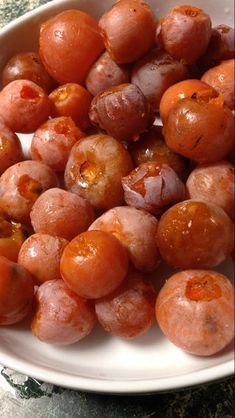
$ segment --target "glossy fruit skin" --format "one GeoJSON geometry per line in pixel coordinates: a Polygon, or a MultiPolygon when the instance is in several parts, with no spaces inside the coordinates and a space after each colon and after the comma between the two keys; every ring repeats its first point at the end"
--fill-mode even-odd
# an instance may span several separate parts
{"type": "Polygon", "coordinates": [[[94,221],[94,212],[92,206],[88,201],[77,195],[58,188],[53,188],[44,192],[37,200],[34,204],[30,214],[30,218],[35,232],[61,237],[71,241],[75,236],[88,229],[89,225],[94,221]]]}
{"type": "Polygon", "coordinates": [[[188,79],[175,84],[168,88],[163,95],[160,104],[160,116],[163,123],[166,119],[170,111],[178,101],[185,98],[189,98],[196,95],[202,95],[213,98],[219,96],[214,89],[204,82],[197,79],[188,79]]]}
{"type": "Polygon", "coordinates": [[[0,256],[0,325],[10,325],[19,322],[23,319],[31,312],[34,292],[33,280],[29,272],[22,267],[2,256],[0,256]]]}
{"type": "Polygon", "coordinates": [[[156,294],[151,282],[146,280],[144,276],[136,272],[130,272],[125,280],[114,292],[107,296],[96,301],[95,304],[95,309],[98,321],[105,330],[113,335],[127,339],[135,338],[146,333],[152,325],[154,317],[154,309],[156,298],[156,294]]]}
{"type": "Polygon", "coordinates": [[[58,180],[55,174],[50,167],[41,162],[28,160],[21,162],[10,167],[4,172],[0,178],[0,206],[8,216],[16,221],[28,224],[30,221],[29,215],[33,205],[36,200],[42,192],[50,188],[58,186],[58,180]]]}
{"type": "Polygon", "coordinates": [[[188,71],[186,66],[181,62],[176,60],[164,51],[163,51],[156,48],[151,51],[143,58],[135,63],[132,70],[131,82],[139,87],[151,105],[154,111],[158,112],[161,99],[165,91],[172,85],[188,77],[188,71]]]}
{"type": "Polygon", "coordinates": [[[107,89],[95,97],[92,101],[89,114],[90,119],[92,123],[105,131],[119,141],[127,141],[138,140],[140,134],[145,131],[153,122],[152,110],[147,100],[139,88],[133,84],[127,83],[107,89]]]}
{"type": "Polygon", "coordinates": [[[129,259],[136,269],[142,272],[150,272],[155,270],[159,265],[161,260],[155,237],[157,232],[158,222],[155,217],[143,210],[139,210],[132,207],[123,206],[121,207],[116,207],[108,211],[95,220],[88,230],[99,230],[111,233],[117,238],[118,238],[127,251],[129,259]]]}
{"type": "Polygon", "coordinates": [[[95,230],[97,231],[88,231],[81,234],[76,237],[68,244],[63,253],[61,260],[61,274],[68,287],[80,296],[90,299],[96,299],[107,295],[116,289],[122,282],[125,278],[128,270],[128,259],[126,251],[117,238],[106,232],[95,230]]]}
{"type": "Polygon", "coordinates": [[[7,126],[0,117],[0,175],[8,168],[12,165],[19,162],[23,160],[23,153],[20,141],[17,135],[10,129],[7,126]]]}
{"type": "Polygon", "coordinates": [[[121,0],[114,4],[112,8],[102,16],[99,22],[99,25],[106,48],[114,61],[119,64],[131,63],[135,61],[145,54],[154,44],[156,21],[154,16],[149,6],[144,1],[134,0],[121,0]]]}
{"type": "Polygon", "coordinates": [[[225,212],[218,206],[208,202],[204,202],[193,200],[188,200],[179,203],[167,210],[162,216],[159,222],[156,238],[160,253],[163,259],[170,266],[183,269],[212,268],[219,264],[229,256],[232,251],[234,246],[233,225],[231,220],[225,212]]]}
{"type": "Polygon", "coordinates": [[[131,143],[128,149],[132,157],[135,166],[138,166],[143,163],[154,161],[160,164],[166,164],[170,166],[177,174],[182,181],[186,178],[188,169],[188,163],[186,159],[170,150],[166,144],[163,137],[162,132],[162,126],[152,126],[149,131],[142,134],[137,142],[131,143]]]}
{"type": "Polygon", "coordinates": [[[25,226],[21,224],[17,223],[11,222],[7,219],[5,215],[0,214],[0,256],[3,256],[12,261],[17,262],[19,252],[22,245],[24,241],[27,237],[27,232],[25,226]]]}
{"type": "Polygon", "coordinates": [[[227,277],[214,271],[206,270],[186,270],[175,274],[168,279],[158,295],[156,305],[156,316],[158,324],[165,335],[168,339],[183,350],[196,355],[203,356],[207,356],[215,354],[220,351],[230,343],[234,336],[234,289],[227,277]]]}
{"type": "Polygon", "coordinates": [[[143,209],[153,214],[158,215],[165,209],[175,203],[185,199],[185,189],[184,185],[172,168],[165,164],[160,164],[153,161],[142,164],[136,168],[127,176],[122,178],[122,183],[124,191],[124,198],[127,205],[135,207],[138,209],[143,209]]]}
{"type": "Polygon", "coordinates": [[[39,42],[40,46],[39,51],[40,57],[48,73],[57,81],[61,84],[72,83],[84,84],[83,83],[90,68],[104,48],[103,42],[98,27],[97,23],[90,15],[78,10],[66,10],[48,20],[41,25],[39,42]]]}
{"type": "Polygon", "coordinates": [[[234,118],[232,112],[223,103],[223,97],[206,100],[195,98],[186,98],[181,100],[171,109],[164,125],[163,132],[168,147],[175,152],[186,157],[201,163],[206,162],[215,162],[224,158],[232,150],[234,139],[234,118]]]}
{"type": "Polygon", "coordinates": [[[209,45],[205,53],[199,60],[197,64],[200,69],[200,71],[204,72],[209,69],[219,64],[221,61],[226,60],[234,59],[235,55],[234,46],[235,45],[234,38],[234,28],[223,24],[213,27],[209,45]]]}
{"type": "Polygon", "coordinates": [[[46,234],[41,234],[37,233],[32,235],[25,241],[21,247],[18,258],[18,264],[22,266],[31,273],[34,278],[36,283],[40,284],[46,281],[59,279],[61,278],[60,271],[60,260],[63,251],[65,247],[68,243],[68,241],[62,238],[56,237],[46,234]]]}
{"type": "Polygon", "coordinates": [[[90,334],[95,323],[96,319],[93,305],[88,301],[80,297],[70,290],[62,280],[52,280],[44,283],[38,288],[35,299],[36,299],[34,315],[31,326],[33,335],[45,343],[63,346],[74,344],[90,334]]]}
{"type": "Polygon", "coordinates": [[[232,110],[235,110],[235,97],[234,88],[235,66],[235,60],[234,59],[228,60],[222,62],[217,66],[210,69],[202,76],[202,80],[215,89],[218,93],[223,95],[224,99],[224,103],[232,110]]]}
{"type": "Polygon", "coordinates": [[[177,5],[169,11],[167,15],[162,20],[157,32],[157,39],[166,51],[174,58],[178,60],[182,60],[185,64],[192,64],[196,62],[198,58],[204,54],[209,44],[211,36],[211,19],[203,10],[189,5],[177,5]]]}
{"type": "Polygon", "coordinates": [[[46,164],[54,170],[59,172],[63,172],[67,163],[73,145],[82,138],[84,137],[84,133],[78,128],[70,117],[63,116],[58,118],[50,119],[38,128],[34,134],[32,139],[30,153],[33,160],[41,161],[46,164]]]}
{"type": "Polygon", "coordinates": [[[89,92],[94,96],[100,93],[106,89],[115,86],[126,83],[130,82],[130,76],[128,66],[123,66],[125,65],[120,66],[112,59],[107,51],[105,51],[92,66],[87,76],[86,81],[86,87],[89,92]]]}
{"type": "Polygon", "coordinates": [[[51,107],[49,99],[47,95],[41,87],[29,80],[14,80],[3,88],[0,93],[0,98],[1,116],[10,129],[15,132],[26,133],[32,133],[43,123],[47,120],[50,114],[51,107]]]}
{"type": "Polygon", "coordinates": [[[3,86],[4,86],[17,79],[29,80],[35,83],[48,93],[55,87],[55,82],[49,75],[43,65],[38,54],[35,52],[23,52],[13,56],[7,63],[3,70],[2,75],[2,82],[3,86]]]}
{"type": "Polygon", "coordinates": [[[121,183],[121,178],[129,173],[133,169],[133,164],[129,154],[122,144],[112,137],[101,134],[96,134],[85,138],[76,143],[72,149],[65,171],[65,185],[68,190],[88,200],[94,208],[105,210],[109,209],[123,202],[123,191],[121,183]]]}
{"type": "Polygon", "coordinates": [[[88,114],[90,106],[93,96],[82,86],[78,84],[74,83],[68,83],[58,87],[52,91],[49,97],[52,103],[52,110],[51,112],[53,117],[62,116],[67,116],[71,117],[77,126],[82,130],[87,130],[91,125],[88,114]]]}
{"type": "Polygon", "coordinates": [[[234,191],[235,178],[233,165],[226,161],[221,161],[213,164],[202,164],[196,167],[190,174],[187,180],[186,185],[187,194],[190,199],[206,201],[213,203],[221,207],[228,215],[232,219],[234,219],[234,208],[235,204],[234,199],[234,191]]]}

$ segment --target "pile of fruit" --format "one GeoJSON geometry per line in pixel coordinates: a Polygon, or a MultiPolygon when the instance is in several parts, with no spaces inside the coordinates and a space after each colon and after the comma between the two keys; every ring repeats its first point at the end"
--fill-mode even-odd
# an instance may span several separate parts
{"type": "Polygon", "coordinates": [[[33,335],[46,343],[62,345],[72,344],[89,335],[97,320],[106,331],[122,338],[135,338],[147,332],[154,322],[173,343],[189,353],[208,356],[218,352],[230,343],[234,336],[234,289],[228,278],[212,269],[224,261],[234,250],[234,30],[223,24],[213,28],[208,14],[192,5],[180,5],[171,9],[164,18],[157,20],[148,4],[141,0],[119,0],[97,21],[80,10],[67,10],[49,19],[40,26],[39,52],[24,52],[11,57],[3,69],[0,101],[0,326],[15,324],[31,314],[33,335]],[[157,293],[154,285],[161,280],[158,268],[162,262],[176,270],[157,293]],[[30,145],[30,160],[24,157],[18,133],[33,133],[30,145]]]}

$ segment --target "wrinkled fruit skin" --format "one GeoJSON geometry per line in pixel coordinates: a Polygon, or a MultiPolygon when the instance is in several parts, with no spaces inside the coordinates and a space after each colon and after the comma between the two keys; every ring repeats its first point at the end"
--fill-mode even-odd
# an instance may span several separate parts
{"type": "Polygon", "coordinates": [[[105,131],[119,141],[134,141],[138,139],[140,134],[146,130],[150,126],[153,121],[151,107],[140,89],[133,84],[123,84],[121,85],[109,88],[97,95],[92,101],[89,114],[92,123],[105,131]]]}

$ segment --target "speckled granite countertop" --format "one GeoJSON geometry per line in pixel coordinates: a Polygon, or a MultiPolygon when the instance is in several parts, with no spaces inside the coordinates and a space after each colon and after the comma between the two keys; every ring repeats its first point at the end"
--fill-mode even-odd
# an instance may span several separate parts
{"type": "MultiPolygon", "coordinates": [[[[0,366],[0,418],[30,418],[34,417],[63,418],[101,418],[105,417],[110,418],[202,418],[233,418],[235,414],[233,403],[234,381],[231,377],[219,382],[181,391],[147,396],[124,397],[99,395],[68,390],[35,380],[19,374],[9,369],[0,366]]],[[[17,17],[47,2],[49,0],[0,0],[0,28],[17,17]]]]}

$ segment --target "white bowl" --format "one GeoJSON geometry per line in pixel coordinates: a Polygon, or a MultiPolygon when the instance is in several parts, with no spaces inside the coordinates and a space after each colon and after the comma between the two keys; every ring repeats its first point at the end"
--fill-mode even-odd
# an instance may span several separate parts
{"type": "MultiPolygon", "coordinates": [[[[207,358],[192,356],[183,352],[168,341],[161,333],[156,324],[147,335],[131,342],[121,340],[107,335],[98,327],[91,335],[79,343],[66,348],[59,348],[42,343],[32,336],[30,331],[25,323],[9,327],[0,327],[0,363],[27,375],[59,385],[84,390],[111,393],[140,393],[176,389],[218,379],[233,373],[233,349],[232,345],[218,355],[207,358]]],[[[0,69],[15,52],[37,50],[39,28],[39,24],[51,16],[65,9],[78,8],[87,12],[97,18],[112,4],[113,0],[58,0],[49,3],[29,13],[6,26],[0,33],[0,69]]],[[[233,0],[197,0],[192,3],[203,8],[212,16],[214,24],[222,23],[233,24],[233,0]]],[[[159,19],[173,4],[185,2],[171,0],[165,1],[149,1],[159,19]]],[[[232,278],[233,272],[233,262],[229,259],[217,269],[232,278]]],[[[169,276],[169,272],[158,270],[155,277],[169,276]]]]}

